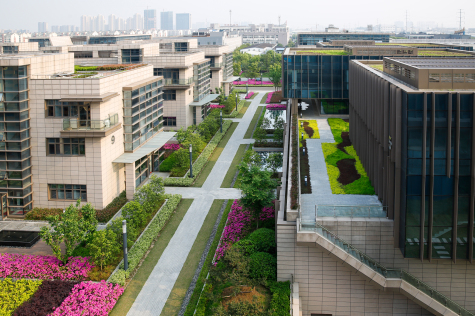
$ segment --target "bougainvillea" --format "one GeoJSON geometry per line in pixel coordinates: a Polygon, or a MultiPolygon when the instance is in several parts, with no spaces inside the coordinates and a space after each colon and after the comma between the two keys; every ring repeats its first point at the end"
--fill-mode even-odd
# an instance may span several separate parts
{"type": "Polygon", "coordinates": [[[217,261],[223,257],[226,250],[234,243],[240,240],[240,239],[246,232],[248,226],[252,219],[250,210],[244,210],[240,204],[238,200],[235,200],[231,206],[231,210],[228,215],[228,219],[227,224],[223,231],[220,242],[215,254],[215,261],[217,261]]]}
{"type": "Polygon", "coordinates": [[[98,316],[102,315],[106,316],[112,310],[118,299],[122,294],[124,290],[121,286],[101,281],[100,283],[88,282],[82,282],[74,286],[71,293],[55,311],[50,315],[55,316],[73,316],[77,315],[90,316],[98,316]]]}
{"type": "Polygon", "coordinates": [[[254,94],[254,92],[250,91],[252,92],[250,92],[246,95],[245,99],[250,99],[254,94]]]}
{"type": "Polygon", "coordinates": [[[40,256],[32,255],[10,254],[6,253],[4,254],[0,254],[0,278],[13,278],[18,279],[22,278],[35,279],[41,279],[50,280],[54,279],[65,280],[83,280],[87,277],[88,273],[93,267],[88,258],[78,257],[70,257],[67,263],[63,264],[60,260],[52,256],[40,256]]]}
{"type": "Polygon", "coordinates": [[[176,150],[180,149],[180,144],[165,144],[162,148],[166,150],[176,151],[176,150]]]}
{"type": "Polygon", "coordinates": [[[269,110],[286,110],[287,106],[288,105],[282,104],[268,104],[267,106],[266,104],[266,109],[269,110]]]}
{"type": "Polygon", "coordinates": [[[275,211],[273,207],[271,206],[269,207],[265,207],[263,208],[261,213],[259,216],[259,220],[264,221],[275,217],[275,211]]]}
{"type": "Polygon", "coordinates": [[[270,81],[259,81],[255,79],[250,79],[246,81],[234,81],[233,84],[236,85],[247,85],[245,84],[252,85],[272,85],[274,84],[270,81]]]}
{"type": "Polygon", "coordinates": [[[210,108],[212,109],[216,109],[217,108],[221,109],[225,107],[225,105],[214,104],[210,104],[210,108]]]}
{"type": "Polygon", "coordinates": [[[271,100],[272,96],[274,93],[275,92],[269,92],[266,99],[266,103],[269,104],[271,100]]]}

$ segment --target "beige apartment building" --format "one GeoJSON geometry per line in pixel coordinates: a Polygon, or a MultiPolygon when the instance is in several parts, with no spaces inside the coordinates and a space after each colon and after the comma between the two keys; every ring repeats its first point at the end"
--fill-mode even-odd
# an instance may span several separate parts
{"type": "Polygon", "coordinates": [[[79,198],[99,209],[104,207],[123,190],[127,190],[127,196],[131,198],[135,190],[157,167],[161,148],[175,133],[163,132],[163,77],[154,75],[153,66],[149,65],[106,71],[97,71],[93,74],[74,73],[74,54],[62,54],[29,53],[13,55],[0,54],[0,112],[1,126],[0,159],[0,191],[2,195],[2,217],[22,217],[34,207],[64,208],[79,198]]]}

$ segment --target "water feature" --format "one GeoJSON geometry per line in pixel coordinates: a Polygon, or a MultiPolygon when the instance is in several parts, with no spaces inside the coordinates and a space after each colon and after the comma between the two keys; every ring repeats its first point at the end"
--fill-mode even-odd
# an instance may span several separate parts
{"type": "Polygon", "coordinates": [[[0,233],[0,246],[17,247],[31,247],[40,239],[39,232],[35,231],[22,231],[2,230],[0,233]]]}

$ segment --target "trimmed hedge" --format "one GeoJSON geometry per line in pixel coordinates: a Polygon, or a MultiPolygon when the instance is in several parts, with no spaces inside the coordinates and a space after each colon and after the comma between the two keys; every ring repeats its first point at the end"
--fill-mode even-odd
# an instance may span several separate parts
{"type": "Polygon", "coordinates": [[[100,210],[96,210],[96,217],[98,221],[104,223],[109,221],[127,202],[126,192],[124,189],[117,197],[113,199],[113,201],[108,204],[104,209],[100,210]]]}
{"type": "Polygon", "coordinates": [[[170,186],[183,186],[181,187],[191,186],[206,164],[209,158],[215,149],[230,127],[233,122],[229,120],[225,120],[223,123],[223,131],[222,133],[218,131],[205,148],[202,152],[198,159],[193,163],[193,178],[189,178],[189,170],[186,174],[184,178],[166,178],[163,185],[170,186]]]}
{"type": "Polygon", "coordinates": [[[32,210],[25,215],[25,219],[28,220],[47,220],[45,219],[49,216],[59,215],[62,214],[63,210],[62,208],[33,208],[33,210],[32,210]]]}
{"type": "Polygon", "coordinates": [[[27,315],[46,316],[53,312],[69,295],[72,289],[78,282],[56,280],[52,281],[47,280],[42,282],[38,289],[33,296],[13,313],[13,316],[22,316],[27,315]]]}
{"type": "Polygon", "coordinates": [[[249,235],[248,239],[251,240],[257,252],[262,252],[275,253],[276,249],[275,231],[271,229],[265,228],[260,228],[253,232],[249,235]]]}
{"type": "Polygon", "coordinates": [[[269,287],[272,293],[272,299],[270,303],[269,315],[274,316],[288,316],[290,313],[290,281],[283,282],[275,282],[271,283],[269,287]]]}
{"type": "Polygon", "coordinates": [[[120,268],[110,277],[108,281],[116,284],[125,285],[125,281],[129,276],[137,267],[140,261],[144,256],[150,247],[154,240],[158,238],[160,232],[168,221],[181,200],[182,196],[178,194],[174,195],[166,195],[168,200],[158,213],[155,218],[153,218],[148,227],[143,233],[141,237],[137,240],[128,253],[129,266],[127,271],[123,271],[123,260],[119,265],[120,268]]]}
{"type": "Polygon", "coordinates": [[[292,162],[291,169],[291,184],[290,195],[291,201],[290,205],[293,210],[298,209],[299,187],[299,182],[300,180],[298,174],[298,142],[297,125],[298,123],[297,114],[292,114],[292,124],[291,153],[292,162]]]}
{"type": "Polygon", "coordinates": [[[249,276],[254,279],[276,280],[277,270],[277,261],[276,257],[266,252],[256,252],[250,256],[249,267],[249,276]]]}
{"type": "Polygon", "coordinates": [[[244,105],[245,101],[244,102],[243,100],[238,103],[238,108],[236,112],[235,108],[230,114],[223,114],[223,118],[234,118],[238,116],[239,114],[239,113],[244,105]]]}

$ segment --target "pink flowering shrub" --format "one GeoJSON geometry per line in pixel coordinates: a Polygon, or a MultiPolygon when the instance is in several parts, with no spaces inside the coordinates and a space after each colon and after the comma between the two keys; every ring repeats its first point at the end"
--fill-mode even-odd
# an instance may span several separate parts
{"type": "Polygon", "coordinates": [[[83,280],[87,277],[89,272],[94,267],[89,262],[88,258],[78,257],[70,257],[67,263],[63,264],[60,260],[55,257],[51,256],[23,255],[19,254],[6,254],[0,254],[0,278],[11,278],[20,279],[20,278],[49,280],[55,279],[64,280],[83,280]]]}
{"type": "Polygon", "coordinates": [[[51,316],[74,316],[78,315],[89,316],[106,316],[112,310],[118,299],[122,294],[124,290],[121,286],[101,281],[100,283],[90,282],[82,282],[74,286],[70,294],[62,303],[59,307],[55,309],[51,316]]]}
{"type": "Polygon", "coordinates": [[[250,92],[246,95],[245,99],[250,99],[254,94],[254,92],[250,91],[252,92],[250,92]]]}
{"type": "Polygon", "coordinates": [[[274,92],[269,92],[266,99],[266,103],[269,104],[271,100],[272,96],[274,92]]]}
{"type": "Polygon", "coordinates": [[[165,144],[162,148],[166,150],[176,151],[176,150],[180,149],[180,144],[165,144]]]}
{"type": "Polygon", "coordinates": [[[259,220],[262,221],[263,221],[274,218],[275,216],[275,211],[273,207],[272,206],[270,207],[265,207],[263,208],[261,213],[259,216],[259,220]]]}
{"type": "Polygon", "coordinates": [[[212,109],[216,109],[217,108],[221,109],[225,107],[225,105],[214,104],[210,104],[210,108],[212,109]]]}
{"type": "Polygon", "coordinates": [[[247,228],[251,222],[252,219],[250,211],[242,209],[244,208],[239,204],[239,200],[235,200],[231,206],[231,210],[228,215],[227,225],[224,229],[221,238],[220,243],[216,251],[215,256],[215,261],[219,260],[223,257],[226,250],[233,244],[241,239],[246,232],[247,228]]]}
{"type": "Polygon", "coordinates": [[[288,105],[282,104],[268,104],[267,106],[266,104],[266,109],[269,110],[286,110],[287,106],[288,105]]]}
{"type": "Polygon", "coordinates": [[[233,81],[233,84],[236,85],[247,85],[245,84],[252,85],[272,85],[274,84],[270,81],[258,81],[255,79],[250,79],[246,81],[233,81]]]}

